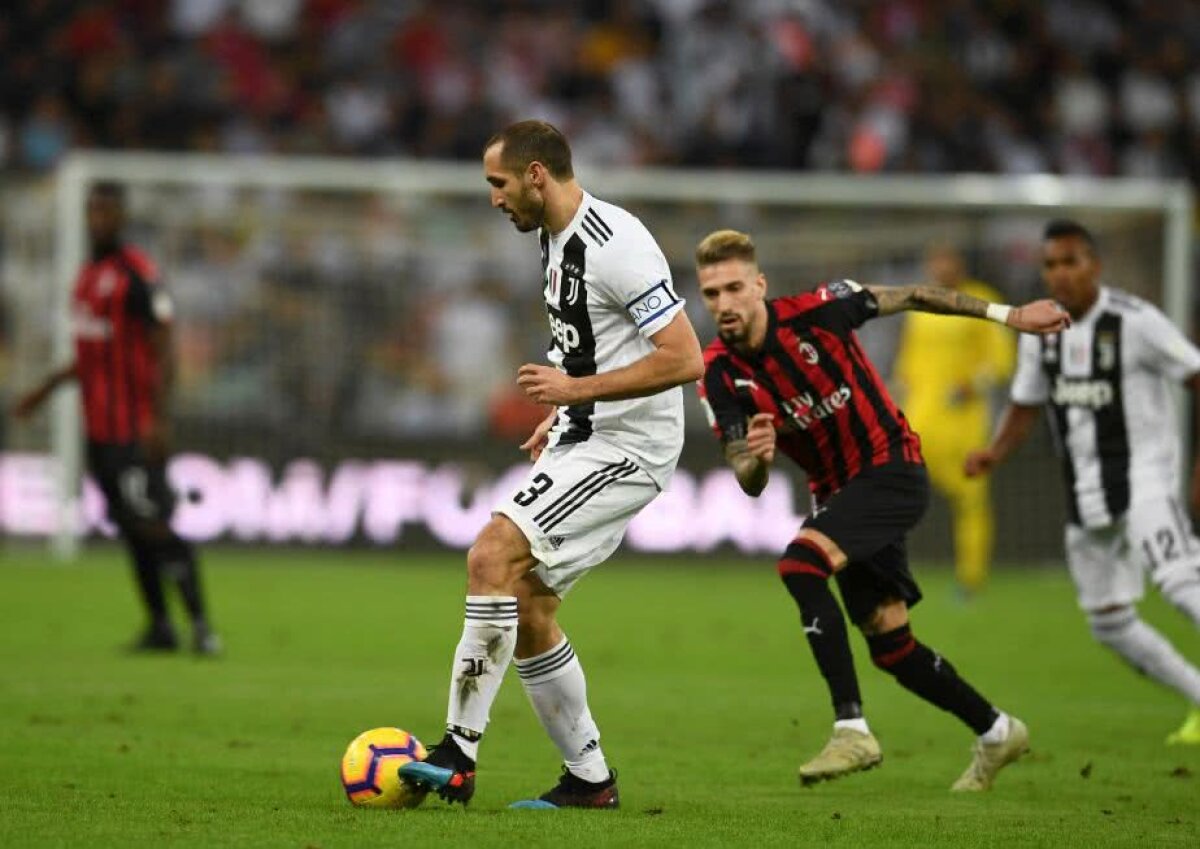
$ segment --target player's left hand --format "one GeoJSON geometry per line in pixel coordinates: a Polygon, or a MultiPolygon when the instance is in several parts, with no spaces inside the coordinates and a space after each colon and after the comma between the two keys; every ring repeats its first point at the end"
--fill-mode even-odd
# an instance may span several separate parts
{"type": "Polygon", "coordinates": [[[143,450],[148,460],[152,462],[164,462],[168,454],[170,438],[168,425],[158,421],[142,434],[141,441],[143,450]]]}
{"type": "Polygon", "coordinates": [[[530,399],[537,403],[555,406],[568,406],[586,401],[578,391],[578,381],[555,368],[543,365],[525,364],[519,368],[517,381],[530,399]]]}
{"type": "Polygon", "coordinates": [[[1008,317],[1007,325],[1021,332],[1044,334],[1060,332],[1068,328],[1071,323],[1069,314],[1053,301],[1048,299],[1042,299],[1022,306],[1013,308],[1008,317]]]}

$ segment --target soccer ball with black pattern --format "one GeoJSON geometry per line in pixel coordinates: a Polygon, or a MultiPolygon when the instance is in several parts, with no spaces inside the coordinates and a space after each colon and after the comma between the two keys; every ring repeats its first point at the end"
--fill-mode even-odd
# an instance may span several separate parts
{"type": "Polygon", "coordinates": [[[386,808],[415,808],[425,799],[426,791],[411,786],[400,780],[397,771],[404,763],[427,758],[426,749],[416,737],[399,728],[381,727],[363,732],[350,743],[341,761],[341,779],[348,799],[353,805],[386,808]]]}

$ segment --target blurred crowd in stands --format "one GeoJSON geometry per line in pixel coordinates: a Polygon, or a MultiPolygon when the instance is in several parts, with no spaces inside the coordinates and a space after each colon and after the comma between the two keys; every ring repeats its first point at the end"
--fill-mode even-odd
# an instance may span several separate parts
{"type": "Polygon", "coordinates": [[[1043,172],[1200,178],[1200,4],[1176,0],[552,0],[20,0],[0,11],[0,167],[45,172],[73,147],[473,159],[490,131],[512,119],[536,115],[557,122],[573,139],[579,159],[592,164],[722,166],[869,172],[1043,172]]]}
{"type": "MultiPolygon", "coordinates": [[[[428,158],[475,161],[485,138],[509,120],[538,115],[562,126],[584,165],[722,166],[848,172],[1031,172],[1200,178],[1200,3],[1171,0],[517,0],[20,0],[0,12],[0,174],[15,178],[42,175],[74,148],[428,158]]],[[[537,250],[483,204],[481,196],[429,198],[149,189],[131,192],[131,238],[158,259],[179,307],[180,388],[176,414],[218,432],[222,422],[250,423],[299,452],[357,435],[521,439],[538,416],[511,381],[517,364],[542,359],[547,338],[537,285],[537,250]]],[[[1036,220],[886,217],[804,217],[801,210],[664,206],[640,208],[670,257],[683,292],[691,287],[690,247],[718,220],[757,232],[777,292],[806,287],[832,274],[897,283],[919,279],[921,246],[934,237],[958,240],[972,270],[1016,300],[1036,294],[1036,220]]],[[[49,239],[19,237],[9,227],[0,237],[4,276],[0,312],[0,391],[43,367],[53,318],[29,297],[49,280],[49,239]]],[[[1160,224],[1149,221],[1101,224],[1113,271],[1127,287],[1158,293],[1160,224]]],[[[709,327],[693,297],[694,320],[709,327]]]]}

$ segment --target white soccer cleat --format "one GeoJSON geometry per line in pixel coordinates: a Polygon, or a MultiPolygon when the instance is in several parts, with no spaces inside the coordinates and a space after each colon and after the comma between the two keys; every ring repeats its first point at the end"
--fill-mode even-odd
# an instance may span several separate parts
{"type": "Polygon", "coordinates": [[[1026,725],[1015,717],[1010,716],[1008,733],[1005,739],[998,743],[984,743],[978,740],[974,747],[972,760],[966,770],[952,786],[951,790],[957,792],[977,792],[989,790],[992,786],[996,776],[1002,768],[1014,762],[1029,751],[1029,734],[1026,725]]]}
{"type": "Polygon", "coordinates": [[[836,779],[852,773],[872,769],[882,762],[881,746],[873,735],[848,728],[835,728],[831,738],[817,756],[800,766],[798,773],[801,783],[806,786],[822,781],[836,779]]]}

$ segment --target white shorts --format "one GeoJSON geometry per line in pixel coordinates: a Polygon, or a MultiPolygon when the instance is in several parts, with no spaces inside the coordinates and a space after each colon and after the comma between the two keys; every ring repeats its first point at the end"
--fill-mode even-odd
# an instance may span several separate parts
{"type": "Polygon", "coordinates": [[[1175,499],[1163,497],[1140,503],[1112,525],[1094,530],[1068,524],[1065,537],[1069,570],[1076,585],[1079,605],[1084,611],[1131,604],[1143,597],[1144,576],[1148,573],[1156,586],[1168,586],[1200,571],[1200,543],[1193,532],[1189,518],[1175,499]]]}
{"type": "Polygon", "coordinates": [[[642,468],[617,449],[594,438],[584,442],[545,450],[521,486],[497,505],[492,512],[509,517],[529,539],[539,578],[560,598],[594,566],[608,558],[619,545],[632,518],[660,493],[657,484],[642,468]]]}

